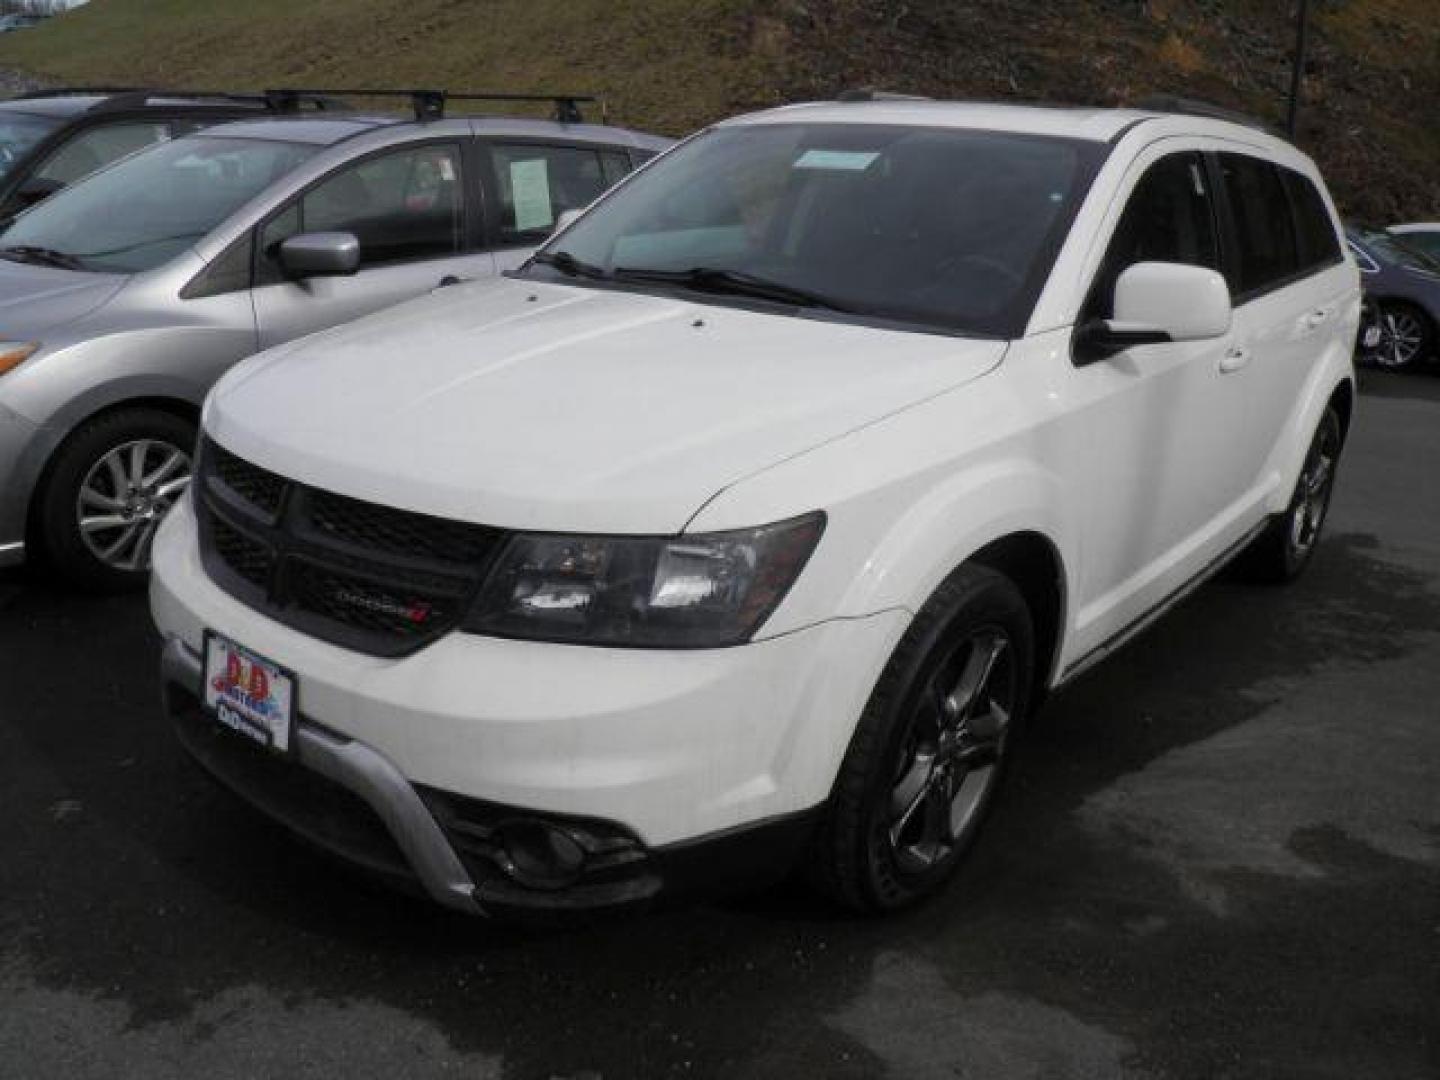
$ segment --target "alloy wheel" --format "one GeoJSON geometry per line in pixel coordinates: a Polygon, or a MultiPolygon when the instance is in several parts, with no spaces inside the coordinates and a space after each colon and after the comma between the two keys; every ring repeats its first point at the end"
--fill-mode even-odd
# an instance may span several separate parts
{"type": "Polygon", "coordinates": [[[994,626],[974,630],[938,663],[919,697],[897,757],[884,821],[885,837],[897,868],[906,874],[924,874],[968,840],[999,777],[999,766],[1007,746],[1018,693],[1011,643],[1004,631],[994,626]]]}
{"type": "Polygon", "coordinates": [[[145,570],[149,566],[151,546],[160,521],[188,487],[193,469],[190,454],[165,440],[139,439],[114,447],[91,466],[80,485],[75,507],[76,527],[88,550],[99,562],[115,570],[132,572],[145,570]]]}
{"type": "Polygon", "coordinates": [[[1416,315],[1407,311],[1383,311],[1381,318],[1381,344],[1375,355],[1376,364],[1389,368],[1401,368],[1409,366],[1417,359],[1424,342],[1424,329],[1416,315]]]}
{"type": "Polygon", "coordinates": [[[1304,558],[1317,541],[1329,503],[1339,451],[1339,433],[1335,426],[1327,423],[1322,426],[1309,453],[1297,485],[1295,505],[1292,512],[1288,537],[1292,555],[1297,558],[1304,558]]]}

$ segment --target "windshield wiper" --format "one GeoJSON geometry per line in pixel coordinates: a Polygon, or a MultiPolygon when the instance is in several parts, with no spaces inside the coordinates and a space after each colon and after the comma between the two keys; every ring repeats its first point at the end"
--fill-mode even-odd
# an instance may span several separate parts
{"type": "Polygon", "coordinates": [[[12,261],[42,265],[71,270],[83,270],[84,266],[79,258],[50,248],[22,245],[0,247],[0,256],[12,261]]]}
{"type": "Polygon", "coordinates": [[[805,308],[820,308],[844,313],[850,309],[820,294],[739,271],[705,267],[696,267],[682,271],[674,271],[619,267],[614,271],[614,278],[670,284],[706,292],[751,297],[805,308]]]}
{"type": "Polygon", "coordinates": [[[571,252],[562,250],[553,252],[541,251],[532,256],[532,261],[543,265],[550,266],[567,276],[606,279],[611,276],[602,267],[579,260],[571,252]]]}

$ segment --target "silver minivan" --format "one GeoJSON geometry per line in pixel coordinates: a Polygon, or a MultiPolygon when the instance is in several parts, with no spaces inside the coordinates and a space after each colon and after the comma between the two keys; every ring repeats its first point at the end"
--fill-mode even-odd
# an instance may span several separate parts
{"type": "Polygon", "coordinates": [[[252,353],[350,320],[435,288],[502,272],[519,264],[565,212],[583,207],[670,140],[580,121],[573,99],[557,99],[557,120],[438,117],[432,99],[417,98],[415,119],[353,113],[236,122],[149,148],[69,188],[16,219],[0,236],[0,567],[39,553],[68,580],[91,588],[123,588],[143,581],[155,525],[188,484],[198,408],[211,384],[232,364],[252,353]]]}

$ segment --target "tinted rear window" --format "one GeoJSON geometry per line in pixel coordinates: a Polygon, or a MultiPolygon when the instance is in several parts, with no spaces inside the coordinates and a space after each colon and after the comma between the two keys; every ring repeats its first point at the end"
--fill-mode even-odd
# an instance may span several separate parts
{"type": "Polygon", "coordinates": [[[1264,161],[1243,155],[1226,153],[1219,156],[1236,232],[1238,266],[1232,275],[1231,289],[1237,296],[1257,293],[1296,276],[1300,269],[1289,199],[1277,168],[1264,161]]]}

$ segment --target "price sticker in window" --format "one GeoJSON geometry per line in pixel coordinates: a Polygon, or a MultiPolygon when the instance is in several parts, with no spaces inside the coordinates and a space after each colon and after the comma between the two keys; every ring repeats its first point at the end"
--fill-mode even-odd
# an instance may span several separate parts
{"type": "Polygon", "coordinates": [[[554,222],[553,207],[548,176],[548,162],[543,158],[512,162],[509,168],[516,231],[548,230],[554,222]]]}

